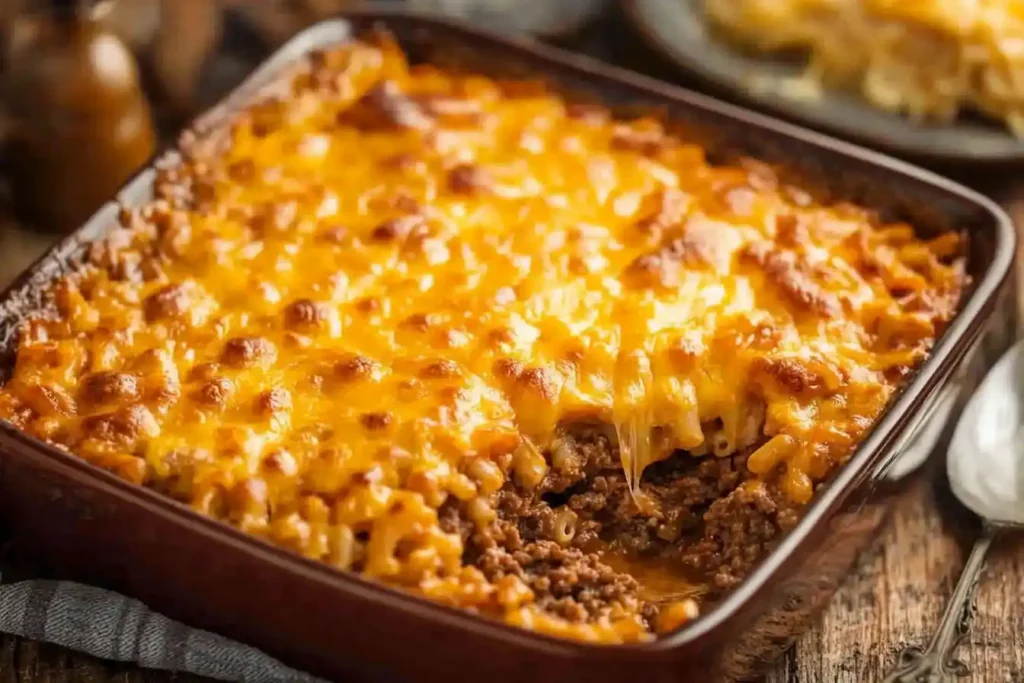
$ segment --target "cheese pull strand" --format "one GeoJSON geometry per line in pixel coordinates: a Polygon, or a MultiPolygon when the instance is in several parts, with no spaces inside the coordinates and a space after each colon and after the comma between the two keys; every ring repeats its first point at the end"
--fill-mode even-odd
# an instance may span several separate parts
{"type": "Polygon", "coordinates": [[[638,495],[640,482],[643,472],[652,461],[652,428],[651,389],[653,385],[653,375],[649,356],[643,350],[621,351],[617,359],[614,383],[615,400],[614,407],[614,416],[621,463],[633,498],[639,504],[638,495]]]}

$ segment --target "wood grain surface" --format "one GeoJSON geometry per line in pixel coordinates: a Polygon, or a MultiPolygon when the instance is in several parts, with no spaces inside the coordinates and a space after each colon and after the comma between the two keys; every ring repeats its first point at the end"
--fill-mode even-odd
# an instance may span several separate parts
{"type": "MultiPolygon", "coordinates": [[[[905,644],[925,645],[936,625],[978,529],[976,523],[953,499],[938,468],[921,478],[896,502],[890,519],[871,551],[864,556],[814,628],[807,632],[779,663],[765,683],[863,683],[880,680],[905,644]]],[[[978,593],[973,628],[958,652],[972,670],[962,683],[1024,683],[1024,536],[1002,538],[992,552],[978,593]]],[[[162,672],[143,671],[129,665],[99,661],[57,647],[0,635],[0,683],[198,683],[205,679],[162,672]]],[[[0,251],[8,256],[0,262],[0,280],[5,279],[3,270],[41,248],[20,232],[4,229],[0,231],[0,251]]],[[[1024,226],[1024,179],[1017,184],[1000,177],[1001,187],[988,184],[988,192],[1001,199],[1024,226]]]]}

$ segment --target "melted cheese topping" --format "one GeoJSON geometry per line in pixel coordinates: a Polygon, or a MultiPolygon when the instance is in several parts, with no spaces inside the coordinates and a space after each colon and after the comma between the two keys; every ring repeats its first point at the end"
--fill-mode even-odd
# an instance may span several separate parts
{"type": "Polygon", "coordinates": [[[552,466],[547,453],[562,424],[592,421],[615,425],[622,463],[635,488],[647,465],[680,449],[712,457],[752,451],[748,466],[803,504],[819,480],[844,459],[885,405],[902,376],[922,358],[957,302],[962,281],[956,234],[921,242],[904,224],[882,224],[859,207],[820,205],[758,163],[712,167],[700,147],[669,136],[655,120],[612,121],[601,108],[569,104],[535,84],[509,83],[408,65],[392,45],[361,43],[321,55],[300,66],[285,92],[251,108],[224,131],[186,142],[184,160],[161,171],[155,202],[123,214],[123,227],[94,249],[90,266],[52,287],[58,316],[33,318],[24,325],[13,376],[0,394],[0,414],[28,432],[142,485],[152,486],[259,537],[344,569],[545,632],[606,642],[648,637],[648,626],[634,613],[576,625],[533,607],[531,591],[512,575],[492,584],[463,560],[460,535],[443,530],[436,511],[449,498],[465,502],[472,524],[483,532],[495,519],[494,495],[501,487],[536,488],[552,466]]]}
{"type": "Polygon", "coordinates": [[[857,89],[873,104],[887,110],[905,113],[916,119],[950,122],[962,109],[977,110],[1003,121],[1018,136],[1024,135],[1024,3],[1019,0],[703,0],[707,15],[729,38],[742,45],[767,52],[801,50],[810,55],[806,79],[754,84],[759,88],[767,86],[796,97],[817,96],[822,82],[857,89]]]}

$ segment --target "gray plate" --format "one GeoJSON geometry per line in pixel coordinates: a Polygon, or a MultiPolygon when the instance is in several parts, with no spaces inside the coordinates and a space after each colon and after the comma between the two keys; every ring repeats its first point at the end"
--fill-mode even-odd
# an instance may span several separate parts
{"type": "Polygon", "coordinates": [[[683,70],[748,102],[771,112],[861,143],[904,156],[941,163],[962,164],[1024,162],[1024,140],[1017,139],[997,122],[990,123],[965,117],[951,124],[925,125],[877,109],[852,93],[829,90],[813,101],[802,101],[759,90],[751,84],[797,77],[802,71],[802,65],[741,54],[712,36],[703,16],[700,0],[621,0],[626,14],[644,39],[657,51],[683,70]]]}

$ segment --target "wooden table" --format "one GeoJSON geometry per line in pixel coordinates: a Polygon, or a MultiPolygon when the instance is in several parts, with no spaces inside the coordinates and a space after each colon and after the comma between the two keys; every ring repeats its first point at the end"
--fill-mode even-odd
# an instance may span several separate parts
{"type": "MultiPolygon", "coordinates": [[[[917,481],[895,504],[891,519],[871,552],[864,556],[817,625],[800,639],[768,678],[766,683],[862,683],[880,680],[902,647],[908,644],[924,645],[936,626],[978,529],[969,515],[962,510],[949,493],[939,469],[917,481]]],[[[1007,537],[991,553],[986,574],[977,596],[977,610],[972,631],[958,652],[972,671],[963,683],[1024,683],[1024,550],[1024,546],[1007,537]]],[[[0,683],[130,683],[199,682],[201,678],[141,670],[129,665],[103,662],[52,646],[0,635],[0,683]]],[[[16,234],[0,232],[0,253],[6,254],[0,266],[0,279],[21,260],[27,260],[41,245],[16,234]]],[[[986,181],[986,189],[1010,208],[1020,226],[1024,226],[1024,180],[1014,185],[994,179],[986,181]]]]}

